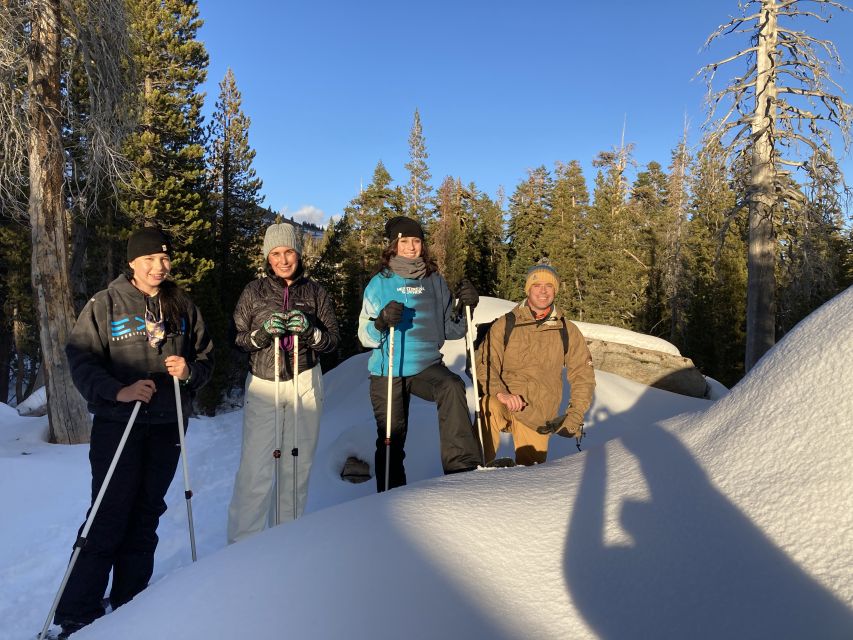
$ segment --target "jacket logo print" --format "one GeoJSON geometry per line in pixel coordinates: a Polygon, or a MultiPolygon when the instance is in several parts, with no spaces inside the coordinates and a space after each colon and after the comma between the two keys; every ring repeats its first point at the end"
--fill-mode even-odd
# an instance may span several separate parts
{"type": "Polygon", "coordinates": [[[425,287],[422,285],[418,286],[402,286],[396,289],[400,293],[408,295],[416,295],[421,294],[425,291],[425,287]]]}
{"type": "Polygon", "coordinates": [[[139,332],[145,329],[144,319],[138,316],[134,316],[133,319],[129,317],[122,318],[111,322],[111,336],[115,339],[122,339],[129,336],[134,331],[139,332]],[[134,330],[132,323],[132,319],[137,321],[137,324],[134,330]]]}

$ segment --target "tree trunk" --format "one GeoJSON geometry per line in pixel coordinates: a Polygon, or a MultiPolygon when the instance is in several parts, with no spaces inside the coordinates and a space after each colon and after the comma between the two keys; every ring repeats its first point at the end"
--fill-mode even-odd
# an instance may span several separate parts
{"type": "Polygon", "coordinates": [[[762,17],[760,30],[758,35],[756,101],[751,128],[754,140],[748,201],[749,207],[748,272],[747,297],[745,370],[749,371],[755,364],[775,343],[775,252],[772,214],[775,202],[774,193],[774,178],[775,174],[773,143],[776,115],[775,99],[776,95],[774,55],[777,43],[777,0],[762,0],[762,17]]]}
{"type": "MultiPolygon", "coordinates": [[[[11,336],[9,331],[2,330],[0,333],[0,402],[8,404],[9,400],[10,382],[11,380],[10,371],[12,344],[11,336]]],[[[12,324],[1,310],[2,319],[4,327],[12,324]]]]}
{"type": "Polygon", "coordinates": [[[47,392],[50,441],[65,444],[87,442],[90,434],[89,415],[84,402],[72,383],[64,351],[74,320],[67,251],[68,236],[62,191],[64,166],[60,129],[60,0],[34,4],[29,66],[30,120],[29,160],[30,188],[29,213],[32,235],[32,283],[36,305],[47,392]]]}

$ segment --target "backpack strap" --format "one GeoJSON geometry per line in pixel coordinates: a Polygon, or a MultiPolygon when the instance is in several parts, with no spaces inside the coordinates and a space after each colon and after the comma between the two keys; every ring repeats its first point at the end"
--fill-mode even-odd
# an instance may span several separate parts
{"type": "Polygon", "coordinates": [[[514,328],[516,320],[514,313],[511,311],[505,314],[506,322],[504,338],[503,343],[505,350],[509,341],[510,335],[514,328]]]}
{"type": "Polygon", "coordinates": [[[560,329],[561,336],[563,343],[564,352],[564,356],[568,354],[569,346],[569,340],[567,327],[565,317],[561,317],[561,321],[562,325],[560,329]]]}

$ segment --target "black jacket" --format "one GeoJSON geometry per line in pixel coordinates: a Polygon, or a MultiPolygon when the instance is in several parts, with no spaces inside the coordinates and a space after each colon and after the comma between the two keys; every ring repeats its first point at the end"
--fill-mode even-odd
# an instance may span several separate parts
{"type": "Polygon", "coordinates": [[[150,403],[142,405],[138,417],[139,422],[161,423],[174,422],[177,418],[173,381],[166,371],[164,361],[168,355],[181,355],[186,359],[191,373],[187,385],[181,384],[182,411],[185,418],[190,415],[192,395],[210,379],[213,366],[213,345],[208,336],[200,311],[192,304],[181,320],[181,326],[167,333],[166,342],[157,349],[148,344],[144,321],[146,296],[131,284],[126,276],[121,275],[90,299],[80,314],[70,336],[66,351],[74,384],[88,404],[91,413],[111,419],[122,420],[130,416],[134,403],[118,402],[115,397],[120,389],[142,379],[153,379],[158,388],[150,403]]]}
{"type": "MultiPolygon", "coordinates": [[[[250,354],[250,370],[253,376],[274,381],[274,341],[260,347],[252,339],[253,333],[258,330],[274,311],[282,311],[286,284],[283,279],[275,276],[265,276],[251,282],[243,290],[233,315],[236,332],[235,342],[238,348],[250,354]]],[[[303,275],[290,285],[288,293],[288,308],[302,310],[319,331],[318,339],[299,340],[299,370],[303,371],[315,367],[319,361],[317,353],[333,352],[339,343],[339,330],[331,298],[322,286],[303,275]]],[[[292,380],[292,357],[282,352],[279,357],[280,380],[292,380]]]]}

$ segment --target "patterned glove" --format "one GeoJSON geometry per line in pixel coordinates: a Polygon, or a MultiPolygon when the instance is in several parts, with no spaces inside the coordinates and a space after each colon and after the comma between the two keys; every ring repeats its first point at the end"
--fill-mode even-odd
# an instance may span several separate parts
{"type": "Polygon", "coordinates": [[[295,309],[286,312],[286,327],[287,331],[304,339],[313,335],[314,326],[308,316],[300,310],[295,309]]]}
{"type": "Polygon", "coordinates": [[[404,307],[402,303],[395,301],[390,301],[382,310],[379,316],[374,321],[374,325],[378,331],[385,331],[390,327],[394,327],[401,321],[404,307]]]}
{"type": "Polygon", "coordinates": [[[288,332],[286,324],[286,316],[282,313],[278,312],[274,312],[253,335],[253,340],[258,346],[263,347],[269,345],[274,336],[283,336],[288,332]]]}

